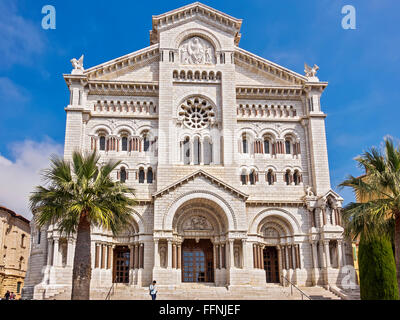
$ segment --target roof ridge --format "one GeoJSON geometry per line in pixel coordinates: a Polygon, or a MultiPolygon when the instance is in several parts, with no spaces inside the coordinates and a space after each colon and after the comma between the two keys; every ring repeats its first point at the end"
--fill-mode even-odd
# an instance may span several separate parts
{"type": "Polygon", "coordinates": [[[247,199],[250,196],[246,194],[227,183],[222,180],[215,177],[202,169],[198,169],[198,170],[191,173],[169,185],[158,191],[153,194],[152,197],[156,197],[159,195],[180,184],[186,180],[190,178],[199,174],[201,174],[208,178],[212,179],[225,186],[240,196],[247,199]]]}

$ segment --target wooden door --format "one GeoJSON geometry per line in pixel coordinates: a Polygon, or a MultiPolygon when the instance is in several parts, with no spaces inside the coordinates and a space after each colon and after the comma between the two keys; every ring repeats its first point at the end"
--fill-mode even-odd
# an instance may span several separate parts
{"type": "Polygon", "coordinates": [[[266,282],[269,283],[279,283],[279,272],[278,255],[276,247],[268,247],[267,245],[263,251],[264,264],[264,268],[266,272],[266,282]]]}
{"type": "Polygon", "coordinates": [[[203,239],[197,243],[192,239],[188,239],[183,242],[182,249],[182,282],[214,282],[213,275],[214,274],[213,267],[213,251],[212,244],[209,240],[203,239]]]}
{"type": "Polygon", "coordinates": [[[126,246],[117,246],[114,250],[114,259],[113,278],[113,282],[120,283],[129,283],[129,279],[130,259],[130,251],[128,247],[126,246]]]}

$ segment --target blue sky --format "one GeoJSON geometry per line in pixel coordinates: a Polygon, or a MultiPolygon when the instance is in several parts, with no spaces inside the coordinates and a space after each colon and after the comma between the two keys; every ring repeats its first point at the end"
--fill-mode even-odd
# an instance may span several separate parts
{"type": "MultiPolygon", "coordinates": [[[[400,2],[395,0],[342,1],[338,0],[263,0],[245,1],[202,1],[207,5],[243,20],[240,47],[302,74],[304,62],[319,65],[318,77],[329,84],[322,97],[322,108],[328,115],[326,124],[332,187],[336,190],[337,185],[348,174],[360,174],[353,158],[371,146],[379,146],[386,135],[400,138],[399,120],[400,114],[398,82],[400,72],[400,2]],[[356,30],[344,30],[341,26],[341,9],[348,3],[356,8],[356,30]]],[[[0,0],[0,164],[0,203],[26,216],[31,216],[26,208],[27,198],[33,184],[39,183],[37,170],[47,166],[47,159],[50,153],[62,153],[65,130],[65,107],[69,100],[69,93],[61,74],[71,72],[70,59],[85,54],[84,66],[87,68],[148,46],[152,15],[160,14],[187,4],[192,1],[160,1],[154,0],[150,2],[107,0],[88,1],[24,0],[12,1],[0,0]],[[56,8],[56,30],[41,29],[42,7],[49,4],[56,8]]],[[[340,191],[346,202],[353,200],[350,190],[340,191]]]]}

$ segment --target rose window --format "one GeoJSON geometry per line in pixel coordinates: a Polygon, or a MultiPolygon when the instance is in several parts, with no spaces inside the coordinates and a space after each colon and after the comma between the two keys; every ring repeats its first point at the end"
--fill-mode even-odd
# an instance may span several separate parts
{"type": "Polygon", "coordinates": [[[187,127],[194,129],[199,129],[206,128],[210,123],[214,121],[214,115],[213,108],[207,100],[200,98],[189,98],[182,103],[179,113],[180,118],[187,127]]]}

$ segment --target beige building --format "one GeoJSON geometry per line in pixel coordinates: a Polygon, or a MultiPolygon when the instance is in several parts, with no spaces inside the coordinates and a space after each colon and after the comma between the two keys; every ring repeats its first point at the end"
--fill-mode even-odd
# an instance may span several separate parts
{"type": "MultiPolygon", "coordinates": [[[[285,279],[302,286],[341,285],[341,267],[352,262],[351,249],[343,241],[340,214],[342,198],[331,189],[325,131],[325,117],[320,98],[327,85],[316,77],[317,67],[305,67],[305,76],[239,48],[241,20],[197,2],[151,18],[150,46],[87,69],[83,68],[83,58],[72,60],[74,69],[64,77],[70,91],[70,101],[66,105],[65,159],[70,159],[73,150],[98,150],[102,161],[114,159],[123,161],[112,176],[136,190],[138,204],[132,212],[132,222],[120,236],[114,237],[108,232],[94,228],[92,232],[92,297],[104,298],[113,282],[122,283],[131,288],[146,286],[155,278],[159,285],[180,286],[187,282],[203,282],[221,286],[265,287],[266,283],[285,284],[285,279]]],[[[75,239],[62,237],[55,224],[39,230],[32,224],[33,246],[25,291],[27,298],[51,298],[70,291],[75,239]]]]}
{"type": "Polygon", "coordinates": [[[3,298],[7,290],[16,294],[16,298],[20,299],[28,263],[30,243],[30,231],[29,220],[17,214],[13,211],[2,206],[0,206],[0,298],[3,298]]]}

